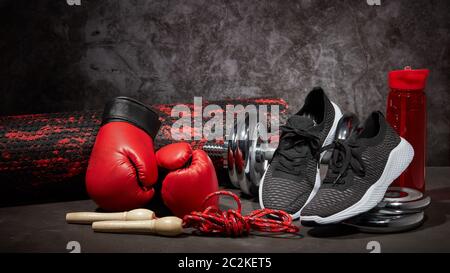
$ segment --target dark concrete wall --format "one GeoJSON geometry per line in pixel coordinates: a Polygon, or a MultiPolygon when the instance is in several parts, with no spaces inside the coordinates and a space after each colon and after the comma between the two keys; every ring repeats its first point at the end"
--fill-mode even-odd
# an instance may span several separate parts
{"type": "Polygon", "coordinates": [[[450,165],[450,108],[449,104],[450,74],[450,1],[410,0],[381,0],[381,6],[369,6],[365,0],[345,1],[308,0],[296,1],[199,0],[193,1],[118,1],[95,1],[81,0],[81,6],[68,6],[65,0],[13,1],[1,0],[0,5],[0,115],[12,114],[100,108],[106,100],[116,95],[129,95],[149,103],[192,101],[194,95],[200,95],[207,99],[264,96],[278,96],[287,100],[293,110],[298,109],[310,87],[321,85],[344,110],[356,112],[362,119],[375,109],[384,111],[387,92],[387,72],[408,65],[432,69],[427,90],[429,115],[428,144],[430,165],[450,165]]]}

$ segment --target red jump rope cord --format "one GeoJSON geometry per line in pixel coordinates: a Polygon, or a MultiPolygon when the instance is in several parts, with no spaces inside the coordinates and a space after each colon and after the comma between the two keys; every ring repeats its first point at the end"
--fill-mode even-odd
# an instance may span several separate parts
{"type": "Polygon", "coordinates": [[[253,211],[251,214],[244,216],[241,213],[241,203],[237,195],[228,191],[218,191],[208,195],[203,202],[204,206],[211,198],[222,195],[227,196],[231,196],[237,204],[237,210],[230,209],[226,211],[222,211],[216,206],[209,206],[202,212],[193,212],[187,215],[183,219],[183,228],[194,228],[205,234],[209,234],[224,235],[232,237],[247,235],[253,230],[263,232],[274,232],[297,233],[300,229],[292,223],[292,217],[287,213],[283,211],[264,208],[253,211]],[[269,215],[273,218],[278,218],[279,220],[264,218],[269,215]]]}

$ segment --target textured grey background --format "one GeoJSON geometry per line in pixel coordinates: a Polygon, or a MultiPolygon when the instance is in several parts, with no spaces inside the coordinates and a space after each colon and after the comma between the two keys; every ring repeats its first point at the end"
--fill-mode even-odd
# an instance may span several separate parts
{"type": "Polygon", "coordinates": [[[384,111],[387,92],[387,72],[408,65],[418,68],[429,68],[431,72],[427,89],[429,113],[428,165],[450,165],[450,108],[449,104],[450,72],[450,1],[408,0],[381,0],[381,6],[369,6],[365,0],[343,1],[308,0],[294,1],[199,0],[195,1],[118,1],[95,1],[81,0],[81,6],[68,6],[65,0],[14,1],[0,0],[0,115],[100,108],[106,100],[116,95],[129,95],[149,103],[161,103],[193,100],[193,95],[200,95],[207,99],[264,96],[276,96],[286,99],[293,111],[300,107],[308,89],[320,84],[344,110],[355,112],[363,119],[376,108],[384,111]]]}

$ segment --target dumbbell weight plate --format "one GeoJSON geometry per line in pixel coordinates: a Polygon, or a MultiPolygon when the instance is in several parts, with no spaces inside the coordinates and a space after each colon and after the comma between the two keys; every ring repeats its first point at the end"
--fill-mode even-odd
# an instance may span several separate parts
{"type": "Polygon", "coordinates": [[[414,211],[418,210],[421,211],[428,207],[431,202],[431,198],[428,196],[424,197],[423,193],[417,190],[411,188],[401,187],[389,187],[387,192],[383,200],[377,205],[375,209],[384,209],[406,211],[414,211]]]}
{"type": "MultiPolygon", "coordinates": [[[[355,129],[356,129],[359,124],[359,120],[357,116],[355,114],[351,113],[347,113],[342,116],[339,121],[337,125],[335,135],[333,140],[344,140],[348,138],[353,131],[355,129]]],[[[330,160],[332,155],[332,151],[328,150],[323,155],[323,156],[321,160],[321,164],[328,164],[330,160]]]]}
{"type": "Polygon", "coordinates": [[[425,216],[424,212],[418,212],[420,213],[406,214],[408,215],[385,216],[376,216],[364,214],[352,218],[345,221],[344,224],[354,227],[363,232],[372,233],[389,233],[400,232],[410,230],[415,228],[419,226],[424,222],[425,216]]]}
{"type": "Polygon", "coordinates": [[[377,207],[382,208],[394,209],[403,210],[423,210],[427,208],[430,204],[431,203],[431,199],[428,195],[426,197],[416,201],[404,202],[385,202],[383,201],[378,204],[377,207]]]}
{"type": "Polygon", "coordinates": [[[407,202],[416,201],[422,198],[423,197],[423,193],[417,190],[411,188],[401,187],[389,187],[387,191],[383,200],[383,201],[388,203],[393,202],[407,202]]]}
{"type": "Polygon", "coordinates": [[[388,216],[403,215],[417,213],[422,211],[421,209],[403,210],[398,209],[382,208],[375,208],[371,210],[366,214],[377,216],[383,215],[384,216],[388,216]]]}
{"type": "Polygon", "coordinates": [[[359,125],[359,120],[357,116],[355,114],[351,113],[347,113],[342,116],[338,123],[337,128],[335,134],[335,139],[344,140],[348,138],[356,127],[359,125]]]}
{"type": "Polygon", "coordinates": [[[236,137],[237,135],[236,141],[237,147],[234,158],[235,162],[237,179],[238,181],[239,187],[245,194],[251,195],[251,181],[249,161],[250,144],[249,137],[250,137],[249,122],[248,116],[246,116],[245,122],[238,124],[237,128],[236,137]]]}
{"type": "Polygon", "coordinates": [[[228,172],[229,177],[230,181],[234,187],[239,188],[239,184],[236,169],[236,164],[235,160],[237,151],[237,125],[236,123],[233,129],[234,129],[231,136],[229,141],[228,142],[227,154],[228,172]]]}
{"type": "Polygon", "coordinates": [[[257,192],[259,181],[267,166],[267,160],[260,158],[261,154],[259,151],[262,148],[269,150],[265,145],[265,142],[258,138],[258,130],[264,130],[258,122],[255,127],[250,129],[248,115],[244,121],[236,124],[230,141],[228,143],[227,155],[228,167],[228,172],[232,185],[240,189],[245,193],[251,195],[257,192]]]}
{"type": "Polygon", "coordinates": [[[250,181],[253,182],[249,186],[250,191],[253,195],[257,195],[258,188],[262,177],[268,166],[268,161],[264,155],[264,151],[268,151],[268,142],[260,137],[259,136],[267,133],[265,129],[261,123],[257,123],[255,128],[252,130],[250,130],[250,139],[249,162],[248,160],[249,167],[250,181]]]}

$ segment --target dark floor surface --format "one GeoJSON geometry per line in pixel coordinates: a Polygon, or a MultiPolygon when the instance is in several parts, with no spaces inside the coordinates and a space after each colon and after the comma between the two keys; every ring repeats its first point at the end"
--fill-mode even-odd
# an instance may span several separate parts
{"type": "MultiPolygon", "coordinates": [[[[94,233],[89,226],[65,224],[65,216],[66,212],[81,211],[93,211],[96,207],[94,203],[89,200],[0,208],[0,252],[70,252],[66,249],[69,241],[76,241],[80,244],[81,252],[234,252],[370,252],[366,248],[370,240],[379,242],[382,252],[450,252],[450,222],[448,218],[450,214],[450,167],[434,167],[427,169],[427,193],[432,199],[432,204],[426,211],[427,220],[420,228],[408,232],[393,234],[364,234],[343,226],[337,226],[322,228],[311,228],[301,227],[301,238],[279,238],[255,236],[251,236],[244,238],[211,238],[191,235],[187,235],[176,238],[171,238],[148,235],[134,235],[94,233]]],[[[257,208],[258,204],[251,200],[243,199],[243,209],[245,213],[257,208]]],[[[225,200],[226,205],[232,205],[225,200]]]]}

